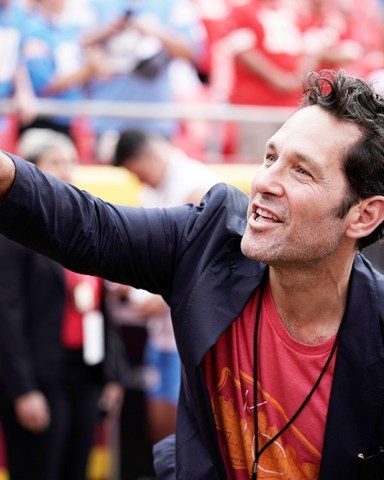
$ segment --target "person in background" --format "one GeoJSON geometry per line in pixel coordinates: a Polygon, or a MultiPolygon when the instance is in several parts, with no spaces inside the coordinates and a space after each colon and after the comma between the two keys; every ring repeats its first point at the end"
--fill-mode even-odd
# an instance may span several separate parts
{"type": "MultiPolygon", "coordinates": [[[[177,101],[184,95],[187,88],[191,91],[201,86],[196,74],[196,68],[205,48],[205,31],[194,7],[190,0],[151,0],[120,2],[116,1],[110,5],[101,0],[93,1],[98,20],[94,29],[88,27],[88,35],[84,35],[84,46],[98,48],[103,56],[104,78],[95,79],[89,87],[89,99],[115,102],[148,103],[160,104],[177,101]]],[[[100,145],[109,137],[117,138],[122,131],[128,128],[138,128],[157,133],[172,139],[177,135],[180,129],[179,121],[171,118],[142,118],[139,114],[138,118],[109,118],[97,117],[93,119],[92,124],[100,145]]]]}
{"type": "MultiPolygon", "coordinates": [[[[115,166],[125,168],[138,177],[143,186],[141,193],[141,205],[147,207],[168,207],[192,203],[199,204],[202,197],[218,180],[211,170],[200,162],[190,158],[181,150],[175,147],[164,136],[135,129],[129,129],[122,132],[116,146],[113,162],[115,166]]],[[[126,294],[130,312],[135,318],[140,317],[146,325],[148,335],[144,353],[144,362],[146,377],[147,416],[150,438],[153,444],[159,441],[175,431],[177,407],[180,387],[180,362],[173,331],[170,311],[169,307],[159,295],[154,295],[144,290],[128,288],[126,294]]]]}
{"type": "Polygon", "coordinates": [[[21,6],[17,0],[0,0],[0,43],[2,47],[2,53],[0,57],[0,100],[12,99],[14,103],[14,114],[4,114],[0,115],[0,143],[3,149],[12,151],[16,148],[19,126],[31,122],[35,118],[37,105],[35,95],[31,83],[22,52],[27,16],[26,9],[21,6]]]}
{"type": "MultiPolygon", "coordinates": [[[[222,40],[233,58],[233,70],[228,101],[235,105],[248,105],[264,107],[286,107],[294,109],[298,105],[303,72],[317,68],[318,61],[315,56],[306,56],[303,47],[303,38],[300,30],[296,11],[283,0],[250,0],[233,6],[229,16],[228,32],[222,40]]],[[[262,161],[265,142],[274,131],[281,125],[282,120],[262,122],[256,125],[251,123],[241,123],[237,128],[237,148],[240,158],[247,162],[262,161]]]]}
{"type": "MultiPolygon", "coordinates": [[[[89,80],[97,76],[101,65],[100,59],[96,51],[89,48],[85,50],[81,43],[81,31],[76,22],[69,19],[65,15],[66,0],[33,0],[28,9],[28,20],[25,25],[24,32],[23,54],[35,94],[40,99],[53,99],[71,102],[79,101],[85,98],[85,88],[89,80]]],[[[21,131],[31,128],[49,128],[63,133],[75,140],[74,127],[74,119],[72,115],[61,115],[59,111],[57,115],[47,115],[41,114],[33,121],[22,126],[21,131]]]]}
{"type": "Polygon", "coordinates": [[[354,31],[351,31],[351,22],[349,17],[344,11],[343,4],[343,0],[338,0],[334,2],[327,0],[304,0],[301,10],[297,12],[299,16],[299,26],[303,33],[304,48],[307,54],[319,57],[319,69],[324,69],[328,68],[336,70],[340,68],[354,69],[357,62],[361,61],[366,52],[363,44],[358,41],[354,38],[354,31]]]}
{"type": "MultiPolygon", "coordinates": [[[[103,312],[103,282],[100,278],[71,271],[49,259],[0,236],[0,418],[3,427],[10,480],[84,480],[90,452],[101,413],[118,415],[122,400],[123,351],[116,335],[103,312]]],[[[43,171],[66,182],[72,182],[77,158],[76,150],[68,137],[61,133],[43,129],[24,132],[19,145],[19,152],[43,171]]]]}

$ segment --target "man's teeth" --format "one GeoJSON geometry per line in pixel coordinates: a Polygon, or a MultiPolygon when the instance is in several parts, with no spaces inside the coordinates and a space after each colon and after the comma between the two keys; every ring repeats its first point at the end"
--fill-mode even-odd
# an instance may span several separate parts
{"type": "Polygon", "coordinates": [[[261,217],[271,219],[275,221],[279,221],[279,219],[275,216],[269,212],[265,211],[260,208],[257,208],[256,211],[257,215],[258,215],[261,217]]]}

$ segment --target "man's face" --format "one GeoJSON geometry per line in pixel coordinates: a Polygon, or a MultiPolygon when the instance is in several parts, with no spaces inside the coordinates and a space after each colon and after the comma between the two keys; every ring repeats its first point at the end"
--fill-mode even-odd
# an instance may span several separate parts
{"type": "Polygon", "coordinates": [[[44,152],[36,163],[39,168],[43,171],[52,175],[61,180],[69,183],[73,182],[74,173],[77,160],[72,153],[66,150],[60,148],[52,147],[44,152]]]}
{"type": "Polygon", "coordinates": [[[140,181],[141,182],[155,189],[160,184],[164,174],[164,162],[161,153],[153,146],[146,146],[140,154],[126,162],[123,162],[123,166],[132,173],[137,176],[140,181]]]}
{"type": "Polygon", "coordinates": [[[267,144],[264,161],[252,182],[247,218],[247,227],[242,242],[243,253],[250,258],[262,261],[273,266],[313,264],[325,259],[336,258],[338,252],[344,247],[352,243],[345,235],[348,219],[348,215],[343,219],[337,217],[338,209],[347,196],[347,182],[342,169],[342,156],[347,149],[362,137],[357,126],[336,120],[329,114],[315,105],[297,111],[271,138],[267,144]]]}

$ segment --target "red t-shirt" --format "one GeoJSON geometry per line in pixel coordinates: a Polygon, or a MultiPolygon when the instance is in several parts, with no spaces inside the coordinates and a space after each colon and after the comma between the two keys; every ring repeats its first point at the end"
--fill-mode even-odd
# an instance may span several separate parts
{"type": "MultiPolygon", "coordinates": [[[[248,304],[241,315],[221,337],[207,354],[203,362],[203,367],[212,404],[220,446],[229,479],[248,480],[251,475],[255,454],[254,422],[253,357],[255,318],[258,298],[258,291],[248,304]]],[[[271,438],[283,428],[296,411],[312,388],[325,364],[334,342],[334,338],[318,345],[302,344],[291,337],[282,323],[276,310],[270,290],[267,286],[260,316],[258,351],[258,397],[257,404],[259,449],[271,438]]],[[[321,382],[307,405],[296,420],[259,458],[258,478],[286,480],[318,478],[327,412],[335,362],[335,355],[321,382]]]]}
{"type": "MultiPolygon", "coordinates": [[[[247,51],[257,50],[266,57],[274,64],[286,72],[293,72],[298,70],[303,54],[303,49],[301,33],[296,22],[294,11],[279,7],[274,8],[259,6],[253,1],[247,4],[233,9],[231,13],[231,32],[227,35],[228,47],[234,54],[247,51]]],[[[301,87],[298,87],[296,92],[282,92],[273,87],[258,75],[252,73],[235,59],[232,90],[230,96],[231,102],[235,104],[243,104],[269,106],[289,106],[296,107],[301,94],[301,87]]]]}

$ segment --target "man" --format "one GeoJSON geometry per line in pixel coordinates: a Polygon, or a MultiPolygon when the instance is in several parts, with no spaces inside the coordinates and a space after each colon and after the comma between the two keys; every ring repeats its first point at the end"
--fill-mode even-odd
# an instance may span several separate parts
{"type": "MultiPolygon", "coordinates": [[[[100,49],[105,76],[97,78],[89,85],[89,98],[111,102],[146,102],[156,104],[177,101],[185,91],[185,84],[196,89],[199,85],[195,69],[205,51],[205,31],[191,0],[162,0],[128,1],[114,0],[107,3],[103,0],[93,0],[92,4],[95,14],[95,24],[89,27],[84,43],[89,47],[100,49]]],[[[101,145],[113,131],[119,134],[127,128],[141,128],[162,134],[171,139],[180,129],[179,122],[173,119],[139,118],[115,118],[93,117],[92,126],[101,145]]]]}
{"type": "Polygon", "coordinates": [[[36,112],[36,99],[28,72],[26,68],[22,49],[24,45],[26,25],[28,20],[27,9],[22,6],[20,2],[13,0],[0,0],[0,42],[3,47],[3,52],[0,59],[0,100],[7,100],[12,99],[16,110],[16,115],[8,115],[2,110],[0,117],[0,142],[4,149],[14,149],[17,142],[19,125],[31,122],[35,118],[36,112]]]}
{"type": "Polygon", "coordinates": [[[384,279],[357,251],[381,237],[384,219],[384,102],[364,81],[336,73],[324,72],[324,78],[314,73],[306,79],[304,104],[267,143],[265,158],[252,183],[249,197],[231,186],[217,185],[207,194],[199,206],[189,205],[167,209],[140,209],[112,206],[42,174],[21,160],[1,155],[1,232],[61,261],[64,265],[161,294],[171,306],[175,335],[182,362],[182,381],[175,445],[170,438],[158,445],[155,461],[159,478],[202,479],[252,478],[318,478],[322,480],[373,478],[383,474],[381,449],[384,443],[384,342],[382,338],[384,279]]]}
{"type": "MultiPolygon", "coordinates": [[[[229,18],[229,31],[223,41],[233,59],[233,78],[229,92],[229,101],[235,105],[249,105],[279,107],[296,107],[300,97],[301,77],[309,65],[314,69],[317,64],[317,55],[313,54],[310,58],[306,57],[303,47],[303,38],[299,28],[298,18],[292,6],[281,0],[252,0],[248,2],[240,2],[232,8],[229,18]]],[[[282,122],[277,121],[261,123],[256,129],[254,124],[248,123],[239,124],[237,134],[238,138],[237,145],[239,154],[248,162],[261,161],[263,157],[265,143],[271,134],[280,127],[282,122]]]]}

